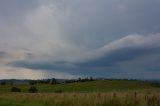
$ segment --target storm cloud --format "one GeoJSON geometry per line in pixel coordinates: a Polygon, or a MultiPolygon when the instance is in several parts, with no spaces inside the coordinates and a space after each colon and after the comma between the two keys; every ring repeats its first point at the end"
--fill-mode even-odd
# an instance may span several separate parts
{"type": "MultiPolygon", "coordinates": [[[[36,73],[36,78],[48,77],[51,73],[55,74],[54,77],[59,77],[64,76],[72,78],[78,76],[88,76],[92,75],[96,77],[130,78],[140,78],[144,75],[144,78],[158,78],[160,74],[159,68],[160,38],[160,21],[159,23],[160,15],[160,0],[136,0],[132,1],[124,0],[119,1],[117,0],[103,0],[99,1],[95,0],[75,0],[77,1],[71,0],[66,1],[64,0],[48,0],[44,1],[40,0],[22,0],[8,1],[2,0],[0,3],[0,52],[0,57],[1,69],[3,73],[0,78],[12,78],[12,73],[14,78],[23,78],[24,74],[20,74],[20,72],[28,73],[26,72],[36,73]],[[9,77],[6,76],[8,72],[12,72],[9,77]],[[17,72],[19,76],[15,76],[17,72]]],[[[33,76],[28,78],[35,78],[33,76]]]]}
{"type": "Polygon", "coordinates": [[[46,61],[48,62],[43,61],[39,62],[21,61],[17,61],[9,64],[14,66],[38,70],[42,69],[45,70],[59,70],[59,72],[68,72],[74,74],[83,73],[83,74],[87,73],[91,73],[93,68],[97,69],[99,73],[103,75],[104,69],[108,69],[116,71],[110,67],[116,67],[117,74],[118,73],[122,71],[121,67],[128,67],[123,63],[127,62],[127,64],[131,64],[133,61],[139,63],[135,65],[135,63],[129,67],[137,67],[138,68],[134,71],[137,71],[139,66],[141,68],[145,71],[158,71],[160,64],[156,62],[155,64],[155,61],[159,60],[160,48],[160,42],[159,44],[160,37],[160,33],[152,35],[154,34],[152,34],[147,36],[134,34],[135,35],[129,35],[125,37],[118,40],[112,42],[96,50],[89,53],[87,51],[86,56],[87,57],[88,54],[90,58],[85,58],[84,58],[83,62],[82,60],[78,60],[73,62],[67,61],[46,61]],[[119,65],[119,64],[123,64],[124,65],[119,65]],[[141,58],[144,57],[146,58],[141,58]]]}

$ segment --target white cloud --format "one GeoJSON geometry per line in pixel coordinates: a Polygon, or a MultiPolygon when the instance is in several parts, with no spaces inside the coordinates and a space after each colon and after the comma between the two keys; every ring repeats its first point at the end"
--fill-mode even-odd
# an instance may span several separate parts
{"type": "Polygon", "coordinates": [[[74,75],[67,73],[60,72],[56,71],[40,70],[36,70],[24,68],[13,67],[3,66],[1,64],[0,74],[1,72],[0,77],[0,79],[43,79],[52,78],[63,79],[61,78],[66,79],[71,79],[80,77],[78,75],[74,75]]]}
{"type": "Polygon", "coordinates": [[[110,43],[99,49],[98,50],[98,51],[100,54],[103,53],[106,55],[106,53],[109,53],[114,51],[115,50],[123,49],[128,48],[132,49],[137,48],[141,48],[143,51],[143,47],[144,49],[155,48],[160,47],[160,42],[159,44],[160,37],[160,33],[156,33],[158,34],[150,34],[143,36],[145,35],[135,34],[128,35],[118,40],[116,40],[110,43]]]}

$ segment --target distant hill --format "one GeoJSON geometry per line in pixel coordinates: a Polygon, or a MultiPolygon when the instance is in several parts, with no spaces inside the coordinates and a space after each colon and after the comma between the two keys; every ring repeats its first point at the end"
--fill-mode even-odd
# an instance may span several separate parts
{"type": "MultiPolygon", "coordinates": [[[[10,92],[11,87],[14,86],[15,86],[21,89],[23,93],[24,92],[28,92],[28,88],[31,86],[33,86],[37,87],[39,93],[40,92],[73,92],[108,92],[115,91],[113,92],[120,91],[131,91],[140,90],[155,89],[160,88],[159,84],[155,83],[148,82],[148,81],[130,80],[97,80],[93,81],[80,82],[68,83],[62,83],[53,85],[51,84],[38,84],[34,85],[24,84],[4,85],[0,85],[0,92],[10,92]]],[[[25,81],[27,80],[24,80],[25,84],[26,83],[25,81]]]]}
{"type": "Polygon", "coordinates": [[[38,86],[41,92],[50,92],[58,90],[62,90],[64,92],[100,92],[117,91],[121,91],[132,90],[147,89],[154,88],[156,87],[151,84],[153,83],[143,81],[131,80],[96,80],[96,81],[80,82],[65,84],[60,84],[51,86],[47,85],[40,85],[38,86]],[[50,89],[47,89],[48,88],[50,89]]]}

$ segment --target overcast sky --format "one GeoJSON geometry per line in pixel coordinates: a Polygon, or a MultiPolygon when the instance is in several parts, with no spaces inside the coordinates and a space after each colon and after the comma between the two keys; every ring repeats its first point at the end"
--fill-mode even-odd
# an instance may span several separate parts
{"type": "Polygon", "coordinates": [[[28,79],[53,78],[51,77],[60,78],[74,78],[90,76],[96,77],[115,78],[143,78],[147,79],[160,78],[160,0],[0,0],[0,79],[8,79],[12,78],[19,79],[28,79]]]}

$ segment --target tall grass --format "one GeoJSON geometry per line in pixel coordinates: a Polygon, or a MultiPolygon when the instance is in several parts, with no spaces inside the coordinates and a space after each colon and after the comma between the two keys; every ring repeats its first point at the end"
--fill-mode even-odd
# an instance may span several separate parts
{"type": "Polygon", "coordinates": [[[135,92],[131,93],[38,93],[34,94],[26,93],[1,93],[0,96],[0,106],[160,106],[160,93],[140,93],[135,92]]]}

